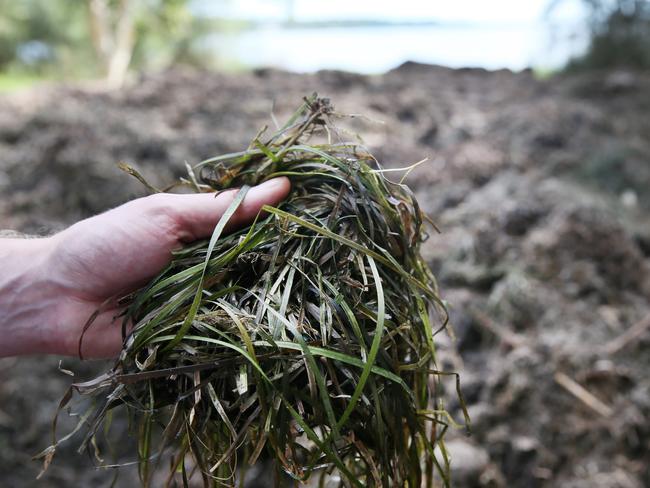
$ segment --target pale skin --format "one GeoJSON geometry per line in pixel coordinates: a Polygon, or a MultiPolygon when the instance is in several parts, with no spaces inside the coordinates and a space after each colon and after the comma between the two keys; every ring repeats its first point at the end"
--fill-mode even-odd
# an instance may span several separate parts
{"type": "MultiPolygon", "coordinates": [[[[82,353],[85,358],[104,358],[118,355],[122,344],[120,306],[114,298],[123,296],[147,283],[171,261],[173,251],[190,242],[210,236],[216,224],[233,199],[237,191],[226,191],[217,195],[208,193],[188,195],[158,194],[134,200],[104,213],[79,222],[51,237],[35,239],[0,239],[0,357],[31,354],[78,355],[79,339],[90,316],[108,300],[108,304],[83,336],[82,353]]],[[[290,186],[287,178],[275,178],[251,189],[227,225],[226,231],[240,227],[255,218],[265,204],[276,205],[287,196],[290,186]]]]}

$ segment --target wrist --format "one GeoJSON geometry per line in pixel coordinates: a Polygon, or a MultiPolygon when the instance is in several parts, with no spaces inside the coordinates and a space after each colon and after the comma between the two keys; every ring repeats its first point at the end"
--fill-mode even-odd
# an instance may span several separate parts
{"type": "Polygon", "coordinates": [[[32,239],[0,239],[0,267],[3,271],[0,275],[0,356],[19,355],[37,353],[56,352],[58,348],[52,322],[55,317],[61,292],[60,287],[50,276],[53,241],[51,237],[32,239]]]}

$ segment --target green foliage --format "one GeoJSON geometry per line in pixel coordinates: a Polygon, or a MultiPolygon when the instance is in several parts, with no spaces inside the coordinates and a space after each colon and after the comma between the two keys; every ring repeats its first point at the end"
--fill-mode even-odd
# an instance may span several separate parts
{"type": "Polygon", "coordinates": [[[0,93],[7,92],[12,92],[20,90],[24,88],[32,86],[44,80],[42,76],[22,73],[0,73],[0,93]]]}
{"type": "MultiPolygon", "coordinates": [[[[27,73],[58,77],[96,77],[105,75],[102,60],[93,45],[88,1],[70,0],[0,0],[0,72],[27,73]]],[[[137,69],[148,69],[164,67],[172,63],[201,63],[204,59],[204,55],[195,51],[194,40],[211,27],[207,21],[195,18],[188,8],[188,0],[135,0],[128,3],[133,10],[135,39],[132,51],[131,66],[137,69]]],[[[107,4],[108,20],[113,27],[119,19],[121,1],[109,0],[107,4]]]]}
{"type": "Polygon", "coordinates": [[[209,21],[195,17],[188,8],[188,0],[149,0],[141,3],[136,22],[136,43],[133,55],[132,67],[145,69],[158,68],[178,63],[199,65],[203,64],[203,54],[196,51],[195,40],[210,30],[212,26],[209,21]]]}
{"type": "Polygon", "coordinates": [[[72,0],[53,0],[45,2],[37,0],[0,0],[0,70],[6,70],[10,67],[20,67],[27,71],[37,72],[52,66],[68,56],[67,50],[74,45],[80,45],[83,38],[84,23],[79,3],[72,0]],[[31,46],[41,50],[33,56],[24,52],[31,46]]]}
{"type": "Polygon", "coordinates": [[[585,55],[570,62],[568,66],[568,70],[591,69],[602,69],[620,67],[650,69],[650,3],[646,0],[618,0],[614,2],[599,0],[584,0],[592,11],[589,19],[591,40],[588,49],[585,55]]]}

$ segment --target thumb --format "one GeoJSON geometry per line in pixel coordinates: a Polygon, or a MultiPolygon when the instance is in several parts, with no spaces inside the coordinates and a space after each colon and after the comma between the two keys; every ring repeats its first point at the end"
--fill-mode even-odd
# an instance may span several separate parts
{"type": "MultiPolygon", "coordinates": [[[[182,195],[172,194],[166,195],[173,200],[172,204],[179,223],[190,240],[210,237],[217,223],[237,194],[237,190],[233,189],[217,194],[209,193],[182,195]]],[[[264,205],[275,205],[285,199],[290,189],[290,183],[287,177],[277,177],[251,188],[227,224],[226,230],[237,228],[253,220],[258,214],[264,205]]]]}

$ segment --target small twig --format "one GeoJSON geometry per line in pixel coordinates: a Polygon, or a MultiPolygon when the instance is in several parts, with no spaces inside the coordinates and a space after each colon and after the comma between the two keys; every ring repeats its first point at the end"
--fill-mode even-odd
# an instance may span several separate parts
{"type": "Polygon", "coordinates": [[[627,346],[633,341],[642,335],[646,330],[650,329],[650,314],[649,314],[637,322],[625,331],[625,332],[609,342],[603,347],[603,352],[609,355],[612,355],[618,352],[627,346]]]}
{"type": "Polygon", "coordinates": [[[556,382],[588,407],[603,417],[608,418],[613,414],[613,408],[603,402],[575,381],[562,372],[556,372],[554,378],[556,382]]]}
{"type": "Polygon", "coordinates": [[[524,337],[496,323],[485,314],[481,312],[474,310],[472,314],[478,325],[479,325],[486,329],[503,341],[503,343],[512,348],[516,348],[525,345],[526,341],[524,337]]]}

